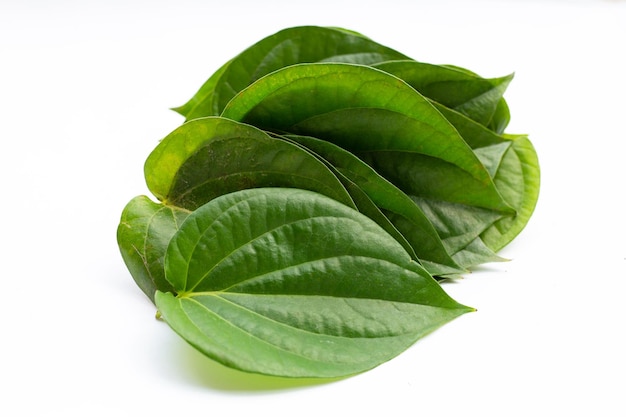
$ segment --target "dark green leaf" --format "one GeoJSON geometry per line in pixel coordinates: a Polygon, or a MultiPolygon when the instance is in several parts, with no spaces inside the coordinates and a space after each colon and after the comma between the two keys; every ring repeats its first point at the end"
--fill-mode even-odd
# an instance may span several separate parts
{"type": "Polygon", "coordinates": [[[375,222],[383,229],[397,240],[409,254],[411,258],[423,265],[423,263],[416,253],[413,247],[404,236],[381,210],[364,191],[357,184],[330,165],[329,166],[340,180],[354,201],[357,210],[371,219],[375,222]]]}
{"type": "Polygon", "coordinates": [[[360,213],[319,194],[301,190],[272,188],[247,190],[230,194],[213,200],[190,215],[171,241],[166,256],[166,275],[177,293],[157,293],[156,301],[163,318],[188,342],[208,356],[227,366],[249,372],[292,377],[337,377],[361,372],[381,364],[400,353],[421,337],[456,317],[472,310],[453,301],[420,265],[413,261],[399,243],[368,218],[360,213]]]}
{"type": "Polygon", "coordinates": [[[499,123],[503,123],[505,101],[501,98],[514,75],[497,78],[486,79],[459,68],[429,64],[408,60],[376,64],[373,66],[394,75],[402,79],[425,96],[437,102],[455,110],[486,126],[490,125],[496,115],[499,123]]]}
{"type": "Polygon", "coordinates": [[[322,62],[342,62],[366,65],[389,60],[408,59],[405,55],[375,42],[355,32],[343,29],[311,26],[304,26],[285,29],[258,42],[239,54],[214,74],[201,88],[190,101],[176,110],[189,120],[194,118],[219,115],[231,98],[250,84],[263,76],[281,68],[299,63],[322,62]]]}
{"type": "MultiPolygon", "coordinates": [[[[506,212],[512,212],[497,191],[489,174],[455,129],[430,102],[401,80],[384,72],[369,67],[345,64],[301,64],[277,71],[257,81],[234,98],[225,109],[223,116],[255,125],[260,128],[308,135],[327,140],[360,155],[367,152],[369,160],[376,160],[391,152],[405,155],[401,169],[408,168],[413,172],[410,191],[426,197],[489,208],[506,212]]],[[[382,162],[376,168],[385,178],[389,178],[382,162]]]]}
{"type": "MultiPolygon", "coordinates": [[[[426,269],[433,275],[460,273],[459,267],[447,253],[436,230],[418,206],[405,194],[391,183],[382,177],[369,166],[349,152],[329,142],[310,137],[289,135],[289,138],[305,146],[325,160],[362,190],[382,212],[409,244],[426,269]]],[[[375,220],[374,216],[359,208],[359,210],[375,220]]]]}

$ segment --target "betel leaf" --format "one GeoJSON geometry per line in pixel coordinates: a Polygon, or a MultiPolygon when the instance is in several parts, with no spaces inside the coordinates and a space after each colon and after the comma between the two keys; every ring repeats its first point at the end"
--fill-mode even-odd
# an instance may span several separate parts
{"type": "MultiPolygon", "coordinates": [[[[412,188],[426,196],[508,212],[512,211],[498,193],[488,173],[454,128],[428,100],[400,79],[382,71],[364,66],[334,63],[330,64],[301,64],[281,69],[260,79],[237,95],[226,107],[222,116],[254,125],[260,128],[311,136],[330,141],[354,153],[368,152],[371,158],[393,151],[410,155],[412,171],[421,171],[412,177],[412,188]]],[[[387,178],[386,173],[378,171],[387,178]]]]}
{"type": "MultiPolygon", "coordinates": [[[[452,255],[453,258],[458,264],[466,266],[468,268],[487,263],[508,261],[508,259],[501,257],[494,251],[488,247],[486,245],[481,237],[478,237],[472,241],[461,250],[452,255]]],[[[457,274],[451,274],[447,275],[443,275],[442,278],[456,278],[460,276],[457,274]]]]}
{"type": "Polygon", "coordinates": [[[500,134],[494,132],[459,112],[438,103],[434,102],[434,105],[442,114],[455,128],[463,138],[466,143],[475,151],[476,149],[505,142],[510,142],[510,140],[500,134]]]}
{"type": "Polygon", "coordinates": [[[356,183],[329,164],[328,166],[342,183],[352,198],[358,211],[371,219],[375,222],[383,229],[398,241],[409,254],[411,258],[423,265],[423,260],[420,259],[412,246],[405,237],[364,191],[356,183]]]}
{"type": "Polygon", "coordinates": [[[184,105],[171,109],[184,116],[188,114],[187,121],[197,117],[196,115],[209,116],[218,115],[222,111],[218,107],[217,99],[213,100],[216,89],[221,80],[222,76],[227,70],[232,60],[227,62],[221,67],[204,83],[199,91],[187,102],[184,105]]]}
{"type": "Polygon", "coordinates": [[[455,148],[455,141],[430,136],[412,119],[396,112],[374,108],[352,108],[340,110],[314,117],[296,125],[293,130],[302,134],[310,135],[330,141],[344,147],[369,164],[381,175],[405,192],[411,192],[421,196],[462,204],[487,208],[504,213],[510,214],[514,211],[502,198],[489,174],[477,156],[456,132],[459,147],[455,148]],[[440,155],[425,151],[422,142],[439,149],[440,155]],[[391,167],[386,164],[391,154],[399,156],[398,164],[392,162],[391,167]],[[399,171],[403,171],[404,179],[399,183],[393,176],[399,171]]]}
{"type": "Polygon", "coordinates": [[[538,200],[540,184],[540,169],[536,152],[532,144],[525,135],[499,135],[459,113],[437,104],[437,107],[442,113],[455,127],[481,160],[494,179],[494,183],[506,202],[516,210],[516,216],[500,220],[482,234],[486,245],[494,251],[498,251],[512,241],[523,229],[530,219],[538,200]]]}
{"type": "Polygon", "coordinates": [[[373,65],[374,67],[399,77],[425,96],[445,106],[455,110],[467,116],[485,126],[489,126],[496,117],[496,123],[506,126],[507,120],[500,120],[503,115],[501,106],[505,106],[503,95],[514,75],[488,79],[480,77],[466,70],[456,67],[436,65],[409,60],[387,62],[373,65]]]}
{"type": "Polygon", "coordinates": [[[524,229],[533,213],[539,197],[540,181],[540,170],[537,154],[530,140],[523,135],[509,137],[514,140],[502,159],[494,178],[496,185],[504,197],[516,210],[516,216],[499,220],[491,227],[484,232],[481,237],[485,244],[493,250],[498,251],[508,244],[524,229]]]}
{"type": "Polygon", "coordinates": [[[189,213],[189,211],[174,207],[155,203],[145,196],[138,196],[129,202],[123,210],[120,222],[117,231],[117,238],[122,256],[134,280],[141,290],[154,302],[155,290],[169,291],[173,289],[165,279],[164,266],[164,256],[170,240],[189,213]]]}
{"type": "Polygon", "coordinates": [[[146,161],[144,169],[148,188],[165,204],[193,210],[214,198],[227,193],[249,188],[273,186],[303,188],[324,194],[354,208],[354,203],[341,183],[325,164],[299,146],[271,136],[255,127],[219,117],[208,117],[189,121],[176,129],[158,144],[146,161]]]}
{"type": "Polygon", "coordinates": [[[423,198],[413,195],[409,195],[423,211],[438,232],[447,251],[458,264],[467,269],[481,263],[494,261],[498,259],[491,250],[476,250],[485,246],[476,241],[481,235],[486,230],[502,217],[499,213],[482,208],[423,198]],[[471,246],[470,253],[466,254],[462,252],[471,246]]]}
{"type": "Polygon", "coordinates": [[[379,44],[355,32],[339,28],[310,26],[301,26],[286,29],[265,38],[243,51],[218,70],[185,105],[175,109],[188,120],[200,117],[219,115],[232,97],[256,80],[269,73],[284,67],[301,63],[324,62],[341,62],[366,65],[390,60],[409,59],[405,55],[385,46],[379,44]]]}
{"type": "MultiPolygon", "coordinates": [[[[492,119],[487,127],[491,130],[499,134],[503,133],[505,129],[510,121],[510,113],[508,105],[505,99],[501,98],[499,101],[492,119]]],[[[465,68],[457,66],[451,65],[442,65],[442,66],[464,72],[472,76],[478,77],[478,74],[465,68]]]]}
{"type": "Polygon", "coordinates": [[[473,310],[451,299],[423,268],[413,261],[400,244],[366,216],[318,193],[293,189],[271,188],[246,190],[222,196],[197,209],[185,221],[170,243],[165,259],[166,277],[175,289],[173,293],[157,292],[156,303],[164,320],[189,343],[206,355],[227,366],[248,372],[289,377],[336,377],[354,374],[370,369],[398,355],[421,337],[456,317],[473,310]]]}
{"type": "Polygon", "coordinates": [[[157,304],[161,317],[192,346],[224,365],[247,372],[289,377],[339,377],[365,371],[394,357],[429,332],[472,309],[451,299],[434,278],[455,277],[474,265],[502,259],[495,254],[525,227],[536,205],[539,191],[539,167],[536,152],[526,136],[503,134],[511,115],[503,94],[513,76],[486,79],[465,68],[421,63],[348,29],[306,26],[283,30],[260,41],[222,65],[187,103],[176,110],[188,120],[158,144],[143,166],[147,185],[160,204],[143,195],[132,200],[124,209],[116,234],[121,254],[138,287],[157,304]]]}
{"type": "Polygon", "coordinates": [[[430,221],[416,204],[403,192],[377,173],[368,165],[351,153],[329,142],[308,136],[288,135],[289,139],[296,141],[324,159],[339,172],[348,178],[365,193],[408,242],[426,269],[434,275],[461,273],[461,269],[448,254],[437,232],[430,221]]]}
{"type": "Polygon", "coordinates": [[[506,101],[503,99],[499,101],[491,121],[487,127],[491,130],[499,134],[503,134],[510,121],[510,112],[509,107],[506,101]]]}

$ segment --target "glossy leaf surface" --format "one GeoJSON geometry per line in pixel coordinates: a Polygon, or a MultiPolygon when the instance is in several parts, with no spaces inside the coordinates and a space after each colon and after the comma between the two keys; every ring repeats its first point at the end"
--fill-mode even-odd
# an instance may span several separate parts
{"type": "Polygon", "coordinates": [[[355,32],[337,28],[310,26],[303,26],[285,29],[258,42],[239,54],[216,72],[201,88],[187,104],[175,109],[189,120],[194,118],[219,115],[230,100],[240,91],[261,77],[281,68],[300,63],[327,62],[341,62],[366,65],[390,60],[407,59],[405,55],[375,42],[355,32]]]}
{"type": "Polygon", "coordinates": [[[486,126],[493,123],[499,125],[498,129],[504,129],[508,122],[501,106],[506,106],[503,95],[513,77],[512,75],[498,78],[486,79],[478,76],[466,70],[455,67],[435,65],[408,60],[376,64],[375,67],[394,75],[402,79],[425,96],[445,106],[455,110],[486,126]]]}
{"type": "Polygon", "coordinates": [[[241,371],[286,377],[332,378],[355,374],[372,368],[396,356],[421,337],[472,309],[453,301],[434,279],[455,278],[480,263],[504,260],[495,253],[510,242],[527,224],[539,196],[539,165],[535,149],[525,135],[503,134],[511,115],[503,95],[513,75],[488,79],[460,66],[424,64],[347,29],[305,26],[286,29],[259,41],[222,65],[187,103],[176,109],[187,121],[160,142],[146,160],[144,170],[147,186],[160,203],[141,195],[125,206],[116,234],[121,255],[138,287],[156,304],[160,315],[181,337],[212,360],[241,371]]]}
{"type": "MultiPolygon", "coordinates": [[[[411,178],[411,190],[429,197],[504,211],[512,211],[498,193],[488,173],[472,151],[449,122],[420,94],[401,80],[384,72],[367,67],[343,64],[308,64],[289,67],[275,72],[257,81],[234,98],[225,109],[223,116],[255,125],[259,128],[307,135],[330,141],[354,153],[369,152],[369,158],[373,160],[392,151],[403,155],[414,174],[411,178]]],[[[389,179],[386,171],[376,170],[389,179]]]]}
{"type": "Polygon", "coordinates": [[[307,189],[319,192],[352,207],[354,203],[341,183],[325,164],[299,146],[271,136],[254,127],[218,117],[208,117],[187,122],[163,139],[147,159],[145,166],[146,181],[150,190],[161,200],[168,204],[192,210],[216,197],[231,192],[249,188],[275,186],[307,189]]]}
{"type": "Polygon", "coordinates": [[[342,183],[352,198],[358,211],[371,219],[376,223],[384,230],[398,241],[409,254],[411,258],[423,265],[423,261],[417,255],[413,247],[404,236],[374,202],[363,189],[362,189],[353,181],[330,164],[328,165],[342,183]]]}
{"type": "Polygon", "coordinates": [[[452,300],[422,267],[413,261],[401,246],[370,219],[347,207],[319,194],[301,190],[273,188],[247,190],[220,197],[201,207],[189,216],[171,241],[166,256],[166,275],[176,293],[157,293],[156,302],[162,316],[174,330],[192,345],[218,362],[243,371],[291,377],[337,377],[365,371],[396,356],[421,337],[470,309],[452,300]]]}
{"type": "Polygon", "coordinates": [[[305,146],[328,162],[336,169],[352,181],[364,192],[403,236],[426,268],[433,275],[456,273],[462,272],[446,251],[437,232],[430,221],[417,205],[403,192],[381,176],[368,165],[354,155],[332,143],[311,137],[288,135],[289,138],[305,146]]]}

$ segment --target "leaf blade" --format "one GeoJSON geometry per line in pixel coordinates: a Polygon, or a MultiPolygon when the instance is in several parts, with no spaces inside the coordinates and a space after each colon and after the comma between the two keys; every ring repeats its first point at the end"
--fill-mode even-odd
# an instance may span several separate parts
{"type": "Polygon", "coordinates": [[[140,289],[154,302],[154,295],[157,289],[163,291],[171,291],[172,287],[165,278],[164,265],[164,256],[170,240],[189,213],[188,211],[155,203],[145,196],[138,196],[129,202],[124,209],[117,230],[117,241],[122,257],[134,280],[140,289]]]}
{"type": "Polygon", "coordinates": [[[248,372],[293,377],[333,377],[349,375],[367,370],[396,356],[422,336],[456,317],[472,310],[451,299],[422,267],[413,262],[399,243],[368,218],[327,197],[303,190],[271,188],[246,190],[220,197],[203,206],[190,215],[170,244],[166,258],[166,274],[179,294],[157,293],[157,305],[167,323],[188,342],[208,356],[228,366],[248,372]],[[224,242],[217,230],[226,226],[235,228],[233,240],[224,242]],[[195,258],[197,265],[184,268],[185,263],[193,263],[195,258]],[[188,242],[179,245],[178,239],[188,242]]]}
{"type": "Polygon", "coordinates": [[[514,75],[508,75],[504,77],[485,79],[462,68],[430,64],[409,60],[384,62],[373,66],[401,78],[418,91],[432,100],[457,111],[485,126],[489,126],[493,122],[504,128],[506,124],[503,119],[505,104],[503,95],[514,75]]]}
{"type": "Polygon", "coordinates": [[[283,67],[306,62],[346,62],[364,65],[394,59],[408,59],[405,55],[371,40],[355,32],[339,28],[311,26],[299,26],[285,29],[263,39],[243,51],[218,70],[185,105],[179,107],[178,111],[185,116],[187,121],[195,118],[219,115],[230,100],[240,91],[261,77],[283,67]]]}
{"type": "Polygon", "coordinates": [[[451,259],[441,241],[440,237],[430,221],[415,202],[399,189],[388,181],[355,155],[332,143],[311,137],[289,135],[288,138],[301,144],[325,159],[342,174],[348,178],[368,196],[406,240],[422,263],[431,274],[436,275],[461,272],[460,267],[451,259]]]}
{"type": "MultiPolygon", "coordinates": [[[[254,125],[263,129],[307,135],[330,141],[354,153],[396,151],[432,157],[432,164],[442,161],[441,168],[447,171],[444,176],[463,180],[464,192],[454,194],[455,203],[471,199],[470,203],[497,210],[513,212],[498,193],[488,173],[454,128],[429,101],[401,80],[384,72],[369,67],[344,64],[301,64],[277,71],[259,80],[236,96],[227,106],[222,116],[254,125]]],[[[433,180],[420,181],[421,175],[415,175],[413,183],[443,199],[453,195],[440,189],[442,184],[454,185],[455,181],[442,179],[435,181],[438,187],[432,187],[433,180]]],[[[431,177],[441,171],[429,169],[431,177]]]]}
{"type": "Polygon", "coordinates": [[[515,208],[516,215],[504,218],[496,222],[482,233],[482,238],[487,246],[494,251],[500,250],[514,239],[525,227],[533,213],[539,197],[540,181],[540,168],[537,153],[529,139],[524,135],[499,135],[461,114],[453,110],[437,105],[442,114],[451,122],[474,151],[479,157],[494,179],[494,184],[503,198],[510,206],[515,208]]]}
{"type": "Polygon", "coordinates": [[[329,196],[353,208],[354,204],[341,183],[325,165],[312,155],[298,146],[270,136],[257,128],[220,117],[208,117],[190,121],[177,128],[158,144],[146,161],[144,170],[148,187],[155,196],[166,203],[193,210],[217,196],[247,188],[270,186],[292,187],[313,190],[329,196]]]}

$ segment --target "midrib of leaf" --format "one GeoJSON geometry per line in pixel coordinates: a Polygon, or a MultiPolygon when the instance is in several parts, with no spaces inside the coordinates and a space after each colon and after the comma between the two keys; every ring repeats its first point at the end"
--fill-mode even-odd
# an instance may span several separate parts
{"type": "MultiPolygon", "coordinates": [[[[500,207],[489,206],[476,204],[462,203],[457,203],[481,208],[498,212],[504,215],[514,215],[516,210],[508,205],[508,204],[500,194],[491,177],[488,171],[485,168],[485,175],[480,175],[475,172],[473,173],[458,165],[445,161],[446,162],[469,174],[471,177],[482,185],[494,188],[496,195],[498,195],[502,203],[500,207]]],[[[389,153],[398,153],[400,152],[408,154],[414,154],[425,155],[418,152],[401,151],[385,149],[387,150],[373,151],[380,154],[389,153]]],[[[484,169],[480,160],[476,157],[476,163],[481,165],[480,166],[484,169]]],[[[370,151],[361,152],[358,154],[363,154],[370,153],[370,151]]],[[[447,201],[443,199],[439,199],[442,201],[447,201]]],[[[425,156],[431,157],[429,154],[425,156]]]]}
{"type": "MultiPolygon", "coordinates": [[[[470,155],[471,149],[465,142],[461,136],[457,133],[458,137],[458,144],[448,143],[445,147],[440,145],[437,152],[425,150],[414,150],[402,148],[376,147],[371,147],[366,150],[361,149],[357,152],[404,152],[408,154],[416,154],[429,156],[444,161],[457,167],[461,170],[467,173],[476,180],[486,185],[491,185],[488,174],[479,169],[480,162],[475,155],[470,155]],[[446,158],[448,151],[454,144],[455,153],[464,152],[463,158],[446,158]],[[473,161],[466,159],[471,157],[473,161]],[[461,147],[465,148],[462,152],[461,147]]],[[[418,124],[427,126],[433,130],[432,134],[447,135],[450,133],[440,129],[439,127],[424,120],[418,119],[408,114],[377,106],[365,106],[361,107],[355,107],[336,109],[323,113],[319,113],[298,121],[287,128],[288,131],[307,136],[308,132],[300,132],[298,126],[318,120],[322,120],[326,116],[348,110],[379,110],[403,116],[418,124]]],[[[327,140],[334,144],[335,142],[326,138],[317,136],[317,133],[310,136],[323,140],[327,140]]],[[[380,140],[376,145],[383,146],[387,146],[388,142],[381,143],[380,140]]],[[[353,152],[350,148],[345,150],[353,152]]],[[[393,140],[390,136],[389,140],[393,140]]]]}
{"type": "MultiPolygon", "coordinates": [[[[487,146],[473,149],[475,153],[487,169],[492,179],[495,177],[502,163],[506,153],[507,153],[512,145],[512,142],[508,141],[504,141],[501,143],[487,146]],[[500,147],[504,149],[499,156],[497,163],[493,164],[488,164],[488,162],[495,160],[495,158],[487,159],[484,157],[489,155],[481,153],[491,147],[500,147]]],[[[505,200],[507,199],[502,198],[509,204],[511,203],[505,200]]],[[[496,184],[496,188],[500,191],[500,190],[496,184]]]]}
{"type": "MultiPolygon", "coordinates": [[[[245,334],[263,344],[281,352],[289,356],[298,357],[308,361],[319,362],[319,361],[303,354],[292,350],[288,350],[266,339],[261,338],[219,315],[207,308],[198,301],[188,296],[187,300],[194,303],[234,329],[245,334]]],[[[303,329],[299,329],[276,321],[265,316],[263,316],[251,310],[246,309],[239,305],[223,298],[224,297],[218,297],[223,301],[243,310],[262,318],[264,320],[270,320],[278,326],[285,327],[297,332],[316,335],[316,334],[303,329]]],[[[201,328],[197,326],[195,321],[190,317],[187,311],[184,307],[181,299],[179,299],[180,310],[184,313],[187,320],[199,333],[206,336],[206,334],[201,328]]],[[[341,361],[330,361],[327,357],[326,362],[341,364],[341,361]]],[[[324,335],[325,337],[342,338],[341,336],[328,335],[324,335]]]]}
{"type": "MultiPolygon", "coordinates": [[[[325,261],[345,259],[366,259],[397,265],[386,259],[378,258],[370,256],[344,254],[342,255],[323,257],[308,260],[304,262],[268,272],[250,277],[243,280],[221,290],[209,291],[206,293],[218,292],[223,293],[238,294],[261,295],[271,295],[268,293],[259,293],[261,294],[252,293],[232,292],[238,287],[243,286],[254,281],[270,277],[277,274],[281,275],[285,272],[292,270],[296,270],[307,265],[313,265],[321,263],[325,261]]],[[[188,292],[191,294],[201,294],[204,292],[194,292],[193,289],[188,292]]],[[[242,245],[231,253],[233,253],[247,245],[242,245]]],[[[394,301],[392,300],[379,299],[386,301],[394,301]]],[[[323,295],[326,296],[333,297],[330,295],[323,295]]],[[[360,297],[352,297],[356,299],[360,297]]]]}
{"type": "MultiPolygon", "coordinates": [[[[470,106],[474,103],[478,102],[485,98],[498,97],[498,100],[502,98],[503,94],[513,77],[512,75],[496,80],[494,87],[493,88],[465,102],[454,107],[455,110],[467,115],[474,120],[475,115],[473,110],[470,106]],[[470,111],[467,110],[469,107],[470,111]]],[[[495,106],[494,109],[487,121],[477,121],[485,126],[490,123],[495,113],[495,106]]]]}
{"type": "MultiPolygon", "coordinates": [[[[270,229],[239,246],[235,248],[212,266],[208,271],[204,273],[193,287],[181,293],[193,293],[195,288],[199,285],[219,266],[234,254],[252,245],[257,241],[281,229],[284,229],[296,224],[303,222],[309,222],[313,220],[326,219],[337,219],[333,216],[323,215],[313,216],[295,220],[287,223],[282,223],[276,227],[270,229]]],[[[187,263],[186,280],[187,283],[189,261],[207,232],[212,228],[209,225],[199,237],[190,253],[190,256],[187,263]]],[[[238,206],[239,204],[249,202],[245,200],[232,206],[227,210],[221,213],[211,224],[212,225],[220,218],[230,212],[231,208],[238,206]]],[[[237,283],[228,288],[231,288],[237,286],[248,280],[237,283]]],[[[358,257],[355,255],[345,255],[345,256],[354,258],[358,257]]],[[[304,261],[303,265],[309,263],[304,261]]],[[[251,277],[252,280],[258,277],[251,277]]],[[[275,270],[269,273],[277,272],[275,270]]],[[[378,259],[376,258],[367,258],[370,259],[378,259]]],[[[332,259],[337,257],[327,258],[332,259]]],[[[407,252],[407,259],[409,256],[407,252]]]]}
{"type": "MultiPolygon", "coordinates": [[[[309,360],[314,360],[299,353],[287,350],[274,343],[272,343],[253,334],[229,320],[227,320],[222,316],[207,308],[201,303],[192,297],[183,297],[178,300],[181,308],[188,320],[199,333],[205,334],[203,330],[197,326],[195,322],[188,314],[181,302],[184,299],[194,303],[233,328],[248,335],[250,337],[277,350],[281,351],[289,355],[297,356],[309,360]]],[[[251,310],[246,309],[239,305],[223,298],[216,294],[212,293],[206,295],[214,296],[221,299],[223,301],[243,310],[263,318],[265,320],[270,320],[278,325],[291,328],[290,329],[304,333],[314,334],[305,330],[286,325],[269,318],[261,315],[251,310]]]]}
{"type": "MultiPolygon", "coordinates": [[[[284,349],[273,343],[261,338],[246,330],[232,321],[227,319],[208,308],[195,298],[202,296],[218,298],[223,302],[262,319],[273,323],[278,326],[288,328],[294,331],[313,335],[333,338],[354,340],[355,339],[379,339],[382,337],[369,337],[365,336],[353,337],[324,333],[318,333],[303,328],[295,327],[262,314],[249,308],[248,308],[221,296],[226,293],[232,297],[236,297],[237,295],[263,297],[263,296],[280,297],[311,297],[311,295],[292,294],[265,294],[243,293],[233,293],[222,291],[212,291],[208,292],[201,292],[177,296],[179,300],[187,300],[194,303],[214,316],[233,327],[266,344],[285,352],[309,359],[308,357],[284,349]]],[[[451,308],[391,300],[364,298],[360,298],[361,300],[384,301],[394,305],[400,305],[419,306],[419,308],[455,310],[451,308]]],[[[383,336],[383,338],[395,338],[413,334],[413,331],[407,330],[407,331],[389,336],[383,336]]],[[[319,296],[319,297],[328,298],[334,298],[342,300],[359,299],[358,297],[344,297],[328,295],[319,296]]],[[[200,330],[187,313],[183,307],[182,309],[193,324],[196,329],[200,330]]],[[[474,309],[468,308],[458,308],[458,310],[472,311],[474,309]]]]}

